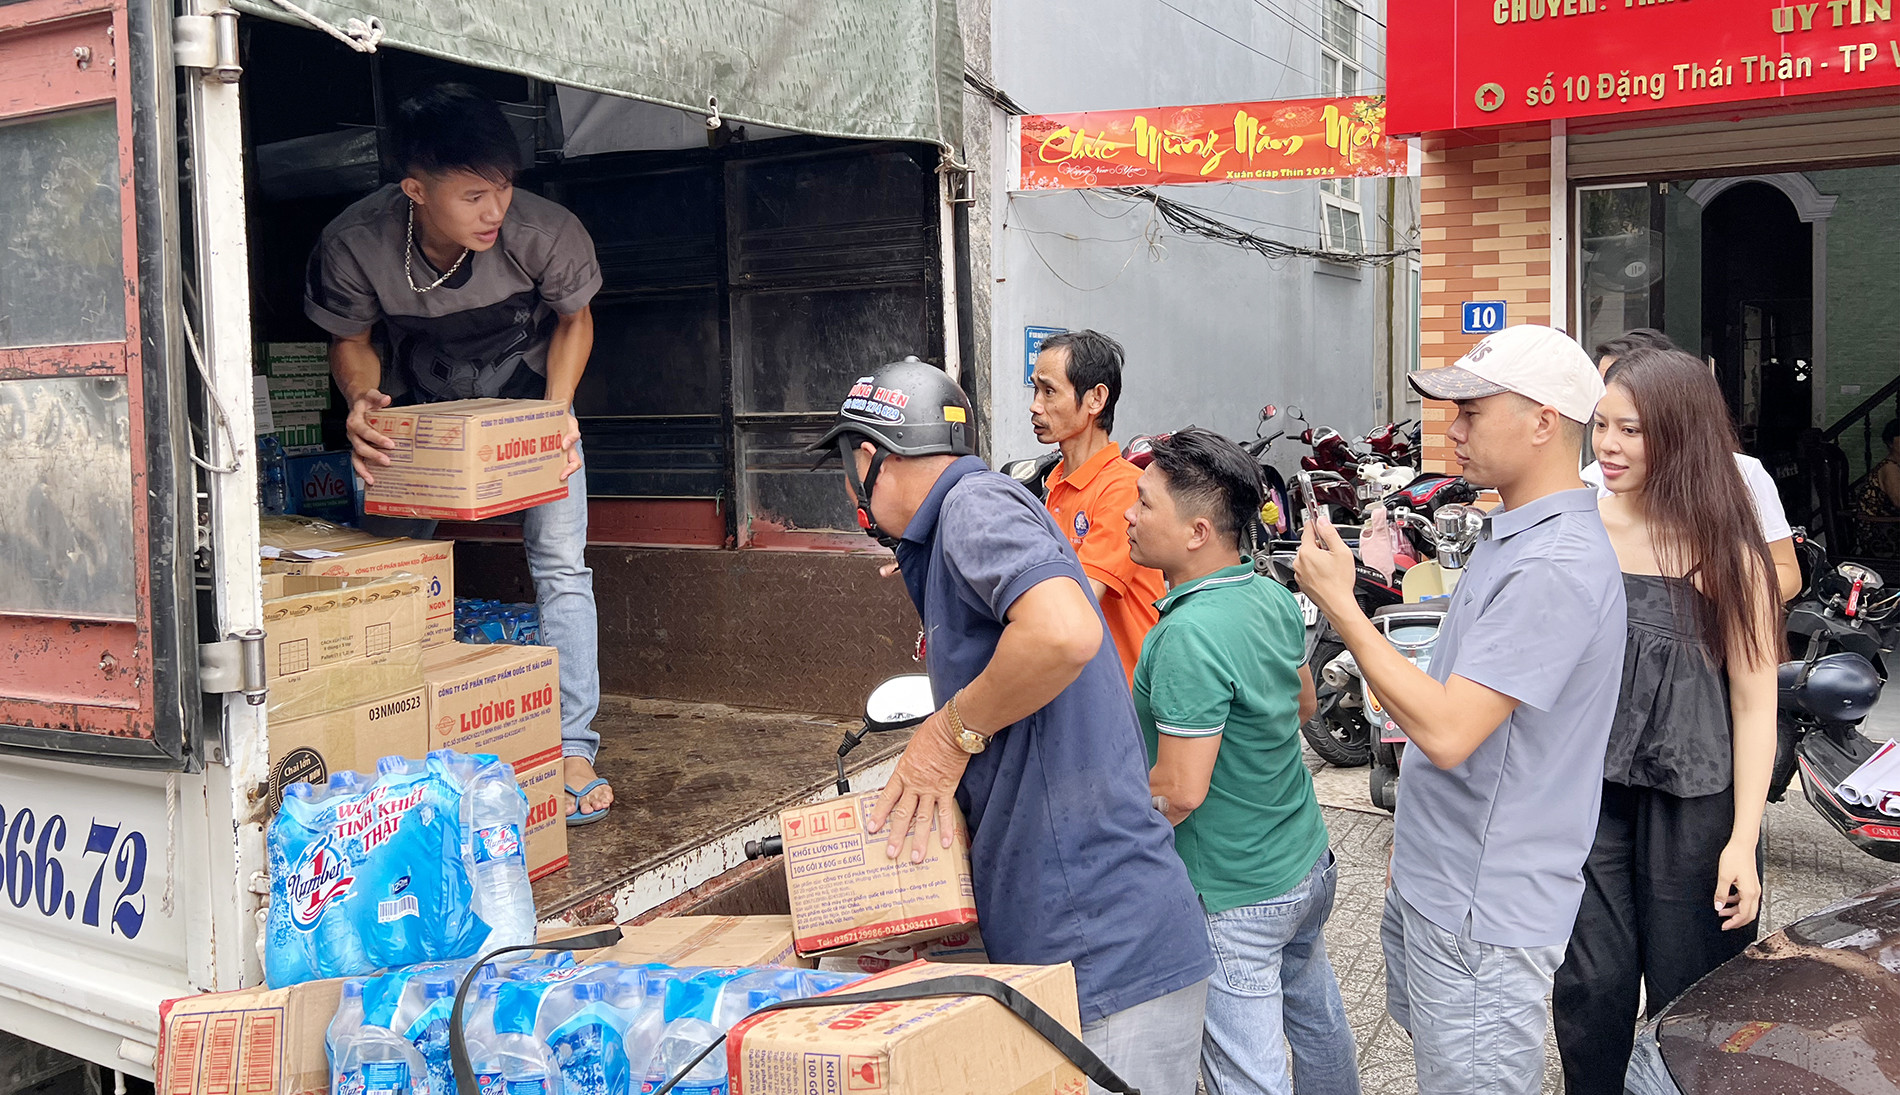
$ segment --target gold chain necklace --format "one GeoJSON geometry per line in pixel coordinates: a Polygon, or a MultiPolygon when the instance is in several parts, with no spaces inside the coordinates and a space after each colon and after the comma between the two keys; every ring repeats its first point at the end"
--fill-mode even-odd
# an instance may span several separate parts
{"type": "Polygon", "coordinates": [[[449,270],[427,286],[418,286],[412,274],[412,262],[414,253],[419,249],[415,237],[414,220],[415,204],[412,199],[409,204],[406,239],[405,262],[405,277],[410,288],[418,294],[423,294],[439,288],[457,272],[472,252],[469,248],[464,248],[461,254],[449,270]]]}

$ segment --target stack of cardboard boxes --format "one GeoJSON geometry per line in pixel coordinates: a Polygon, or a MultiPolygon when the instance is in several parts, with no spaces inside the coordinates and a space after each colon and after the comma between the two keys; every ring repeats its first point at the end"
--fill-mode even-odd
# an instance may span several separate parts
{"type": "MultiPolygon", "coordinates": [[[[1083,1074],[1029,1026],[994,1001],[980,996],[944,996],[912,1000],[790,1009],[741,1020],[723,1046],[734,1092],[750,1095],[810,1095],[814,1092],[860,1092],[866,1095],[1086,1095],[1083,1074]]],[[[339,1003],[341,978],[274,990],[250,990],[172,1000],[162,1009],[158,1069],[165,1095],[322,1095],[331,1089],[323,1035],[339,1003]]],[[[793,954],[793,923],[788,916],[670,918],[624,928],[618,944],[580,956],[582,964],[611,960],[630,965],[658,962],[676,967],[810,966],[793,954]]],[[[1072,966],[976,965],[949,967],[913,961],[837,991],[854,994],[950,974],[984,976],[1007,983],[1074,1034],[1081,1034],[1072,966]]]]}
{"type": "Polygon", "coordinates": [[[542,877],[567,865],[566,830],[559,800],[561,751],[558,656],[553,648],[529,646],[467,646],[453,642],[453,545],[447,542],[381,538],[325,522],[290,517],[264,519],[262,527],[271,776],[269,809],[274,811],[285,786],[298,781],[320,783],[337,770],[373,771],[383,755],[419,757],[436,748],[493,753],[510,764],[529,799],[528,862],[531,878],[542,877]]]}
{"type": "Polygon", "coordinates": [[[330,372],[327,343],[319,342],[267,343],[264,354],[265,376],[258,378],[265,390],[271,427],[268,431],[291,454],[319,452],[322,447],[321,415],[330,403],[330,372]]]}

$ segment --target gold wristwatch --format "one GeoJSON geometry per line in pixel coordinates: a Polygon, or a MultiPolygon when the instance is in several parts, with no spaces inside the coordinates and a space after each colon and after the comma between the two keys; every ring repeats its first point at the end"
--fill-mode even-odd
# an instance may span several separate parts
{"type": "Polygon", "coordinates": [[[957,700],[961,693],[953,696],[944,709],[953,734],[959,747],[968,754],[974,755],[983,752],[989,743],[988,737],[967,728],[964,724],[957,706],[957,700]]]}

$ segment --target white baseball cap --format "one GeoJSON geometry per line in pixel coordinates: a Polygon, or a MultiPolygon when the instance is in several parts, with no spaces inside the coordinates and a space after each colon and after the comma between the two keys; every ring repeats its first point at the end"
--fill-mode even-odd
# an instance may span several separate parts
{"type": "Polygon", "coordinates": [[[1413,373],[1408,377],[1413,387],[1428,398],[1451,401],[1477,399],[1512,391],[1542,405],[1551,406],[1566,418],[1583,423],[1589,422],[1605,388],[1595,364],[1574,339],[1549,326],[1525,324],[1510,327],[1484,338],[1453,366],[1413,373]]]}

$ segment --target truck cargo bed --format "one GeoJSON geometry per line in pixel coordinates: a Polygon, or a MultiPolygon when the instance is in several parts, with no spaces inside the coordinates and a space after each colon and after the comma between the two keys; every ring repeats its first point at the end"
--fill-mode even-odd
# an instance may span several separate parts
{"type": "MultiPolygon", "coordinates": [[[[595,726],[603,738],[596,769],[615,787],[615,805],[601,821],[568,829],[570,865],[534,884],[535,905],[541,922],[575,925],[629,921],[727,873],[745,874],[744,841],[778,833],[777,812],[787,806],[835,795],[836,750],[843,732],[859,723],[834,717],[605,695],[595,726]]],[[[909,734],[870,735],[848,759],[856,789],[881,786],[909,734]]]]}

